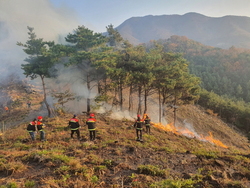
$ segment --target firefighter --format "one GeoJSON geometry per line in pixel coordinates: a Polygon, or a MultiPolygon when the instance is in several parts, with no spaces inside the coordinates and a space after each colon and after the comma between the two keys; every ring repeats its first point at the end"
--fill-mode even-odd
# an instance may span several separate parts
{"type": "Polygon", "coordinates": [[[92,112],[89,116],[89,117],[86,122],[86,123],[88,127],[90,140],[93,141],[95,140],[96,136],[96,119],[94,118],[95,116],[92,112]]]}
{"type": "Polygon", "coordinates": [[[142,135],[143,123],[144,123],[142,119],[141,120],[139,113],[137,116],[137,119],[134,125],[134,126],[136,129],[137,142],[138,141],[142,141],[142,135]]]}
{"type": "Polygon", "coordinates": [[[27,107],[30,108],[31,108],[31,102],[29,100],[27,103],[27,107]]]}
{"type": "Polygon", "coordinates": [[[78,120],[76,115],[74,115],[69,121],[69,126],[71,130],[71,137],[72,139],[75,132],[77,135],[78,140],[80,140],[80,132],[79,127],[80,129],[79,121],[80,120],[78,120]]]}
{"type": "Polygon", "coordinates": [[[45,124],[43,124],[42,120],[43,122],[43,117],[42,116],[38,116],[37,119],[37,129],[40,133],[40,141],[46,141],[45,138],[45,133],[44,128],[46,127],[45,124]]]}
{"type": "Polygon", "coordinates": [[[37,130],[37,126],[36,128],[37,124],[37,120],[36,119],[37,118],[33,119],[34,120],[30,122],[27,127],[27,131],[28,131],[33,142],[34,140],[35,142],[35,134],[37,130]]]}
{"type": "Polygon", "coordinates": [[[6,112],[10,112],[8,107],[6,106],[4,107],[5,111],[6,112]]]}
{"type": "Polygon", "coordinates": [[[148,115],[146,113],[144,121],[146,129],[146,133],[150,134],[151,122],[151,121],[148,115]]]}

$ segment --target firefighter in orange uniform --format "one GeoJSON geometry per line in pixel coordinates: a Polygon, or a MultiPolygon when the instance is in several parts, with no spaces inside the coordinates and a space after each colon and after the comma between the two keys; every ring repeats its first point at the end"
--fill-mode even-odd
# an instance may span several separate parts
{"type": "Polygon", "coordinates": [[[141,119],[139,113],[137,116],[137,119],[135,123],[134,122],[134,126],[136,129],[137,141],[143,141],[142,138],[143,123],[144,124],[143,119],[141,119]]]}
{"type": "Polygon", "coordinates": [[[92,112],[89,117],[86,122],[86,123],[88,127],[90,139],[92,141],[94,141],[96,137],[96,119],[93,117],[95,116],[92,112]]]}
{"type": "Polygon", "coordinates": [[[69,121],[69,126],[71,130],[71,137],[72,139],[75,132],[77,135],[78,140],[80,140],[80,132],[79,127],[80,129],[79,121],[80,120],[78,120],[76,115],[74,115],[69,121]]]}
{"type": "Polygon", "coordinates": [[[28,131],[33,142],[34,140],[35,142],[35,137],[37,129],[36,125],[37,127],[37,120],[35,119],[29,123],[27,127],[27,131],[28,131]]]}
{"type": "Polygon", "coordinates": [[[46,141],[45,138],[45,133],[44,128],[46,127],[44,123],[41,121],[43,121],[43,117],[42,116],[38,116],[37,119],[37,129],[40,133],[40,141],[46,141]]]}
{"type": "Polygon", "coordinates": [[[8,107],[6,105],[4,108],[6,112],[10,112],[8,107]]]}
{"type": "Polygon", "coordinates": [[[147,114],[145,114],[144,122],[145,124],[146,129],[146,133],[150,134],[151,122],[151,120],[147,114]]]}

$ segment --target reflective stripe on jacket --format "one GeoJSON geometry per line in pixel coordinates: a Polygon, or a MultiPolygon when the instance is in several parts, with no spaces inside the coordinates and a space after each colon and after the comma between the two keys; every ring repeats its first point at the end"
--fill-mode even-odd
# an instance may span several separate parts
{"type": "Polygon", "coordinates": [[[45,126],[42,122],[38,121],[37,123],[37,127],[38,131],[45,131],[43,130],[45,126]]]}
{"type": "Polygon", "coordinates": [[[149,118],[144,120],[145,121],[145,125],[148,126],[150,126],[150,121],[151,121],[149,118]]]}
{"type": "Polygon", "coordinates": [[[32,122],[29,123],[27,127],[27,131],[29,132],[33,132],[36,131],[36,123],[32,121],[32,122]]]}
{"type": "Polygon", "coordinates": [[[79,129],[80,125],[79,124],[78,119],[74,118],[71,118],[69,122],[69,125],[71,130],[75,130],[79,129]]]}
{"type": "Polygon", "coordinates": [[[94,118],[88,118],[86,122],[86,123],[88,126],[88,130],[91,131],[96,129],[96,119],[94,118]]]}
{"type": "Polygon", "coordinates": [[[135,126],[138,130],[139,129],[143,128],[143,120],[138,120],[135,122],[135,126]]]}

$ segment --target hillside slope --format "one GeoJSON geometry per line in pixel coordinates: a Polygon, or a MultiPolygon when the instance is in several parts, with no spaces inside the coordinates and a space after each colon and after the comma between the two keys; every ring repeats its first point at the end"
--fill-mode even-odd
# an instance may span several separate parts
{"type": "Polygon", "coordinates": [[[124,187],[196,187],[205,188],[209,187],[222,188],[242,187],[246,188],[250,186],[250,145],[246,137],[238,131],[231,128],[210,111],[205,111],[201,107],[192,105],[181,106],[177,111],[177,119],[173,127],[173,109],[169,109],[166,118],[169,125],[163,125],[155,123],[150,134],[143,133],[143,142],[136,141],[135,129],[131,126],[133,121],[126,119],[119,120],[111,118],[110,114],[104,113],[95,113],[98,121],[97,136],[96,141],[90,141],[85,123],[87,117],[84,113],[78,116],[81,126],[81,140],[70,139],[70,132],[67,128],[68,122],[73,114],[66,114],[49,118],[45,116],[43,121],[46,125],[46,142],[40,142],[38,134],[36,142],[31,142],[26,129],[27,123],[42,113],[42,96],[39,89],[19,83],[19,84],[8,84],[6,88],[2,86],[2,96],[8,96],[8,100],[1,102],[11,101],[10,112],[1,113],[0,119],[5,128],[1,127],[0,142],[0,188],[13,187],[60,188],[65,187],[70,188],[101,187],[105,188],[124,187]],[[27,108],[26,102],[31,101],[31,108],[27,108]]]}
{"type": "MultiPolygon", "coordinates": [[[[93,142],[89,141],[88,136],[88,132],[84,124],[87,117],[84,115],[79,115],[80,122],[82,126],[81,131],[81,141],[74,139],[70,139],[70,131],[66,129],[67,124],[72,115],[66,113],[63,117],[45,118],[47,142],[41,142],[38,140],[34,142],[26,141],[29,137],[25,129],[27,123],[21,123],[18,127],[5,131],[1,138],[0,163],[0,185],[10,186],[15,185],[18,187],[37,187],[41,188],[58,187],[146,187],[196,187],[250,187],[250,157],[249,144],[246,138],[230,128],[215,116],[208,114],[201,109],[195,106],[183,106],[178,111],[178,122],[179,126],[183,126],[188,123],[193,125],[193,130],[195,133],[196,137],[185,136],[179,132],[165,131],[160,128],[152,127],[152,134],[143,134],[144,142],[139,142],[135,141],[135,130],[131,126],[133,122],[126,120],[118,120],[112,119],[106,114],[95,114],[98,121],[97,140],[93,142]],[[226,147],[222,147],[208,140],[200,140],[198,135],[204,134],[204,139],[210,130],[213,134],[213,138],[223,143],[226,147]]],[[[172,118],[171,115],[167,118],[172,118]]]]}

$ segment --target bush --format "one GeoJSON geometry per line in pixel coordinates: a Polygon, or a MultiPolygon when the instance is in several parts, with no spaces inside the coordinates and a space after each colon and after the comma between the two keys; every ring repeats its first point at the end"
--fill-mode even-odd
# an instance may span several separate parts
{"type": "Polygon", "coordinates": [[[166,171],[164,170],[159,169],[157,166],[149,165],[140,165],[137,170],[138,170],[139,173],[149,175],[156,176],[165,177],[166,175],[166,171]]]}

